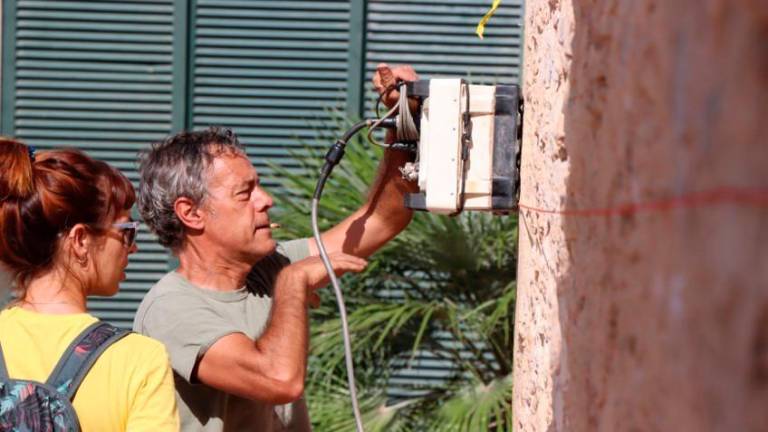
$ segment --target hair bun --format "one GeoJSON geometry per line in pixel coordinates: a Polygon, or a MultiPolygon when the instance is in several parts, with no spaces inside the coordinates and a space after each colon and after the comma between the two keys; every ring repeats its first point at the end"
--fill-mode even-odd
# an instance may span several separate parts
{"type": "Polygon", "coordinates": [[[34,148],[26,145],[19,141],[4,137],[0,137],[0,200],[4,201],[10,199],[24,199],[30,196],[34,193],[34,189],[33,168],[34,148]]]}

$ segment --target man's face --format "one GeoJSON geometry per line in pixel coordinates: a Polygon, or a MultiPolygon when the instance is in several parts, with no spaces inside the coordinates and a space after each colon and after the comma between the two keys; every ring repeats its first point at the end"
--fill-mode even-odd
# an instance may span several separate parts
{"type": "Polygon", "coordinates": [[[273,252],[277,243],[272,239],[268,211],[273,205],[272,197],[260,187],[257,172],[245,156],[231,153],[225,153],[216,157],[208,169],[207,184],[208,195],[202,207],[206,216],[204,235],[212,242],[220,246],[232,259],[252,264],[273,252]]]}

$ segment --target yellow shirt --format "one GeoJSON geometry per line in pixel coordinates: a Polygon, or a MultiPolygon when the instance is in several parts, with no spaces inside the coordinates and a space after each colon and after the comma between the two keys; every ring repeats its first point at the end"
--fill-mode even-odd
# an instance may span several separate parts
{"type": "MultiPolygon", "coordinates": [[[[76,411],[83,431],[179,431],[179,424],[172,374],[166,349],[159,341],[137,334],[130,334],[111,346],[101,355],[83,381],[74,398],[73,405],[76,411]]],[[[0,312],[0,341],[10,377],[45,382],[67,347],[87,327],[98,319],[89,314],[44,314],[28,311],[18,307],[13,307],[0,312]]]]}

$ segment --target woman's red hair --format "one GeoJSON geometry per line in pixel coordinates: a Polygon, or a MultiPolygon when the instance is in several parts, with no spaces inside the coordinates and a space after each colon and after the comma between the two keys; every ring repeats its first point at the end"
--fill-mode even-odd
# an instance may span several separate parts
{"type": "Polygon", "coordinates": [[[135,201],[134,189],[128,179],[114,168],[103,162],[94,159],[79,150],[70,149],[46,151],[33,155],[28,146],[17,140],[0,137],[0,262],[15,276],[18,283],[22,286],[34,275],[54,264],[60,234],[67,232],[76,224],[85,224],[95,230],[99,230],[114,220],[120,212],[131,208],[135,201]]]}

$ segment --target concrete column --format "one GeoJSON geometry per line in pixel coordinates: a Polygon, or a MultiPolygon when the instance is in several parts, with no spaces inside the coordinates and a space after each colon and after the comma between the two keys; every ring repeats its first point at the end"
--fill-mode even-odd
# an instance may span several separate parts
{"type": "Polygon", "coordinates": [[[526,4],[525,66],[524,73],[525,113],[521,205],[547,210],[566,210],[566,215],[521,209],[513,406],[516,431],[768,431],[768,201],[760,188],[768,188],[768,3],[764,0],[529,0],[526,4]],[[627,212],[581,210],[614,208],[629,203],[641,203],[627,212]]]}

